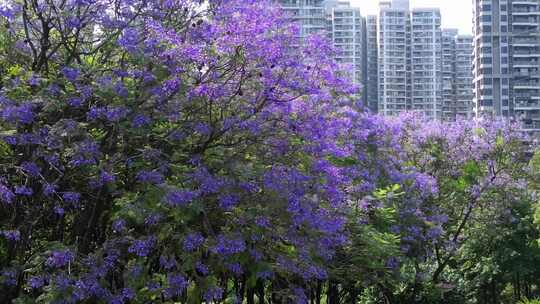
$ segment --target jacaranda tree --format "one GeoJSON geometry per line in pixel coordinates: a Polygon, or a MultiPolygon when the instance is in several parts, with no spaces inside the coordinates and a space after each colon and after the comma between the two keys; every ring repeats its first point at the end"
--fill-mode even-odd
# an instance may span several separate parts
{"type": "Polygon", "coordinates": [[[323,36],[310,36],[301,40],[298,27],[270,0],[9,0],[0,5],[0,303],[220,303],[282,303],[382,301],[400,303],[432,296],[425,288],[450,279],[447,270],[456,263],[470,227],[480,225],[483,207],[495,214],[515,198],[502,197],[508,190],[519,192],[522,165],[520,137],[503,125],[434,125],[412,116],[387,119],[365,112],[356,97],[359,89],[351,84],[343,67],[332,60],[334,51],[323,36]]]}

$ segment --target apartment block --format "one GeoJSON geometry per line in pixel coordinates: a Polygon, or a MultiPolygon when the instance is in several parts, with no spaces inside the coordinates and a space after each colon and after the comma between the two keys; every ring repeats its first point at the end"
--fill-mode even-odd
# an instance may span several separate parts
{"type": "Polygon", "coordinates": [[[442,90],[443,120],[450,121],[454,121],[458,119],[469,119],[473,117],[472,92],[472,73],[471,69],[472,55],[472,36],[466,35],[459,35],[457,29],[443,29],[442,34],[442,90]]]}
{"type": "Polygon", "coordinates": [[[410,10],[408,0],[394,0],[380,2],[378,21],[378,39],[379,49],[378,54],[379,66],[378,93],[379,97],[378,104],[379,113],[386,115],[396,115],[404,111],[415,111],[421,113],[430,119],[442,119],[442,42],[441,17],[439,9],[433,8],[417,8],[410,10]]]}
{"type": "Polygon", "coordinates": [[[367,105],[372,112],[378,112],[378,64],[379,66],[378,57],[377,25],[378,15],[368,15],[366,18],[366,80],[365,84],[366,98],[367,105]]]}
{"type": "Polygon", "coordinates": [[[365,19],[361,16],[360,9],[351,6],[349,1],[327,0],[280,0],[279,2],[284,9],[291,17],[292,21],[297,22],[301,28],[301,39],[311,34],[321,34],[329,38],[337,52],[335,59],[346,67],[346,71],[351,80],[359,87],[358,97],[364,101],[366,100],[367,89],[366,84],[367,67],[366,44],[366,26],[365,19]]]}
{"type": "Polygon", "coordinates": [[[290,15],[293,21],[299,23],[301,30],[301,37],[305,37],[308,35],[315,33],[325,33],[327,29],[327,22],[326,15],[325,0],[279,0],[278,2],[286,12],[286,13],[290,15]]]}
{"type": "Polygon", "coordinates": [[[474,38],[470,35],[457,35],[455,39],[455,56],[454,89],[455,99],[450,108],[452,117],[453,120],[460,119],[470,119],[474,117],[473,113],[473,80],[471,64],[473,59],[472,54],[473,50],[472,43],[474,38]]]}
{"type": "Polygon", "coordinates": [[[393,2],[381,2],[379,9],[378,23],[377,27],[378,31],[378,59],[379,63],[378,72],[379,76],[378,81],[379,89],[378,112],[383,115],[396,115],[400,112],[405,111],[410,109],[411,101],[411,83],[410,52],[411,48],[410,41],[410,12],[407,4],[393,0],[393,2]]]}
{"type": "Polygon", "coordinates": [[[334,48],[337,50],[336,61],[349,67],[348,71],[353,82],[361,87],[363,97],[365,94],[365,76],[366,72],[365,39],[365,22],[363,17],[361,16],[359,8],[351,7],[349,1],[341,1],[337,2],[327,2],[326,7],[327,21],[329,25],[329,31],[328,35],[331,37],[334,48]]]}
{"type": "Polygon", "coordinates": [[[411,107],[413,111],[423,113],[427,118],[434,119],[442,119],[442,47],[441,17],[439,9],[433,8],[420,8],[412,10],[411,17],[411,30],[412,78],[411,107]]]}
{"type": "Polygon", "coordinates": [[[500,116],[521,121],[524,129],[531,132],[540,132],[540,76],[539,72],[540,64],[540,0],[474,0],[474,60],[473,64],[474,98],[475,111],[477,116],[500,116]]]}

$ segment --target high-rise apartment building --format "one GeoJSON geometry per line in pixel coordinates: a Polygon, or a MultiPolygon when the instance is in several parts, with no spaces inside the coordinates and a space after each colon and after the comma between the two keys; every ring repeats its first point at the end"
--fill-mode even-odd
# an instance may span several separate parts
{"type": "Polygon", "coordinates": [[[412,78],[411,107],[413,111],[422,113],[427,117],[433,119],[442,119],[442,70],[441,17],[439,9],[431,8],[424,9],[413,9],[411,16],[411,42],[412,64],[412,78]]]}
{"type": "Polygon", "coordinates": [[[364,18],[361,16],[359,8],[351,7],[349,1],[341,1],[339,2],[327,3],[326,13],[329,26],[329,36],[331,37],[334,48],[337,50],[336,61],[350,67],[349,71],[350,77],[354,83],[362,87],[363,96],[365,96],[365,68],[366,64],[365,59],[365,25],[364,18]]]}
{"type": "Polygon", "coordinates": [[[454,78],[455,80],[456,50],[456,43],[455,38],[458,34],[458,29],[443,29],[442,34],[442,88],[443,110],[443,120],[453,120],[452,105],[454,103],[455,89],[455,85],[454,78]]]}
{"type": "Polygon", "coordinates": [[[410,12],[408,6],[403,3],[398,3],[394,0],[393,2],[380,2],[378,21],[378,40],[379,48],[378,52],[379,68],[378,70],[379,76],[378,82],[379,88],[378,112],[383,115],[395,115],[410,108],[411,94],[410,43],[410,12]]]}
{"type": "Polygon", "coordinates": [[[348,1],[330,0],[279,0],[279,2],[286,12],[292,17],[292,21],[297,22],[301,27],[301,39],[308,35],[317,33],[327,36],[331,41],[337,52],[335,60],[346,66],[351,80],[360,87],[359,96],[362,100],[366,99],[367,90],[366,85],[367,64],[366,49],[366,28],[365,19],[361,16],[359,8],[352,7],[348,1]]]}
{"type": "Polygon", "coordinates": [[[443,120],[450,121],[454,121],[460,119],[472,118],[473,109],[472,102],[472,73],[471,69],[472,55],[472,37],[467,35],[458,35],[458,29],[444,29],[442,32],[442,90],[443,120]]]}
{"type": "Polygon", "coordinates": [[[301,30],[301,37],[304,37],[310,34],[317,33],[325,33],[327,29],[327,23],[325,5],[326,0],[280,0],[278,1],[284,10],[292,17],[293,21],[299,23],[301,30]]]}
{"type": "Polygon", "coordinates": [[[373,112],[377,112],[378,108],[378,52],[377,31],[378,15],[368,15],[366,18],[366,75],[365,90],[366,102],[369,108],[373,112]]]}
{"type": "Polygon", "coordinates": [[[470,35],[457,35],[455,39],[455,65],[454,82],[455,92],[454,90],[455,98],[454,102],[450,107],[452,119],[466,118],[468,119],[473,118],[473,76],[471,67],[473,47],[472,48],[473,37],[470,35]]]}
{"type": "Polygon", "coordinates": [[[379,59],[379,102],[378,106],[380,114],[387,115],[395,115],[404,111],[415,111],[423,113],[427,118],[438,119],[442,118],[442,46],[441,17],[439,9],[430,8],[410,10],[408,0],[394,0],[380,2],[378,26],[379,59]]]}
{"type": "Polygon", "coordinates": [[[540,34],[540,0],[474,0],[474,58],[473,65],[474,87],[474,101],[476,114],[483,116],[498,116],[516,118],[522,121],[524,129],[536,132],[540,131],[540,34]]]}

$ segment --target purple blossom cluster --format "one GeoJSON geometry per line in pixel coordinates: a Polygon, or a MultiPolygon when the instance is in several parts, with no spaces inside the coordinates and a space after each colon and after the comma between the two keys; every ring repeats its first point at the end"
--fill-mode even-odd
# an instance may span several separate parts
{"type": "Polygon", "coordinates": [[[477,220],[476,206],[501,211],[501,218],[512,224],[515,215],[488,198],[525,191],[526,182],[514,178],[522,169],[515,143],[524,141],[513,126],[494,121],[446,123],[428,122],[412,114],[387,118],[364,111],[356,97],[359,92],[333,58],[333,50],[323,36],[313,35],[299,41],[300,31],[271,0],[242,0],[210,1],[202,8],[199,1],[68,0],[59,8],[54,1],[37,1],[35,5],[0,6],[0,23],[7,22],[5,42],[20,40],[10,47],[19,59],[4,60],[12,77],[0,78],[0,172],[0,233],[7,258],[0,258],[0,302],[50,300],[55,303],[99,302],[110,303],[151,303],[160,298],[176,302],[211,303],[235,297],[241,303],[245,295],[274,288],[273,296],[283,296],[277,302],[308,303],[317,283],[324,283],[329,293],[337,269],[351,271],[339,279],[355,278],[351,286],[368,286],[374,282],[393,282],[401,264],[430,261],[441,247],[450,258],[467,239],[455,224],[457,215],[470,209],[471,218],[477,220]],[[51,34],[34,40],[33,35],[46,32],[40,24],[49,24],[51,34]],[[342,260],[364,264],[342,265],[342,260]],[[25,26],[33,36],[25,38],[25,26]],[[447,202],[448,197],[465,199],[447,202]]]}

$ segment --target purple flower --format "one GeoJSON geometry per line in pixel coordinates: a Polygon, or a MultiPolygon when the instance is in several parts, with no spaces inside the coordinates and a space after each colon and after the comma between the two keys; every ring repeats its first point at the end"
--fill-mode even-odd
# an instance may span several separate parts
{"type": "Polygon", "coordinates": [[[395,257],[391,257],[387,260],[386,265],[386,266],[392,269],[396,269],[398,268],[400,264],[399,260],[395,257]]]}
{"type": "Polygon", "coordinates": [[[163,175],[160,172],[143,170],[137,173],[136,179],[140,182],[144,183],[159,184],[163,183],[164,179],[163,175]]]}
{"type": "Polygon", "coordinates": [[[132,126],[135,128],[140,128],[148,125],[152,122],[151,119],[146,116],[142,114],[138,114],[133,118],[132,122],[132,126]]]}
{"type": "Polygon", "coordinates": [[[160,264],[160,266],[164,268],[166,270],[170,270],[178,265],[178,264],[175,258],[173,257],[172,257],[161,255],[159,260],[160,264]]]}
{"type": "Polygon", "coordinates": [[[227,267],[233,274],[237,275],[237,276],[242,274],[243,272],[242,268],[240,264],[241,263],[231,263],[227,265],[227,267]]]}
{"type": "Polygon", "coordinates": [[[202,263],[198,261],[195,266],[196,271],[200,274],[204,276],[207,276],[209,274],[209,270],[207,266],[202,263]]]}
{"type": "Polygon", "coordinates": [[[195,131],[199,133],[200,134],[205,135],[209,135],[211,133],[212,129],[206,124],[202,123],[198,123],[195,127],[195,131]]]}
{"type": "Polygon", "coordinates": [[[222,209],[226,210],[230,210],[231,209],[237,204],[239,200],[237,196],[233,195],[222,195],[219,199],[219,205],[222,209]]]}
{"type": "Polygon", "coordinates": [[[136,240],[135,240],[132,245],[128,248],[128,252],[133,253],[140,257],[147,257],[155,245],[156,241],[155,237],[150,237],[146,239],[136,240]]]}
{"type": "Polygon", "coordinates": [[[75,203],[79,202],[79,201],[81,197],[80,193],[74,192],[64,192],[62,195],[62,197],[66,202],[75,203]]]}
{"type": "Polygon", "coordinates": [[[204,243],[205,239],[200,233],[189,233],[191,234],[187,234],[185,238],[184,237],[183,246],[184,250],[189,252],[193,251],[197,249],[204,243]]]}
{"type": "Polygon", "coordinates": [[[1,231],[0,235],[1,234],[8,240],[16,242],[20,240],[20,231],[16,230],[3,230],[5,231],[1,231]]]}
{"type": "Polygon", "coordinates": [[[16,145],[17,143],[17,137],[15,136],[6,136],[2,137],[2,140],[9,145],[16,145]]]}
{"type": "Polygon", "coordinates": [[[137,30],[133,28],[127,28],[125,29],[124,29],[121,36],[118,40],[118,43],[121,47],[129,52],[136,52],[138,48],[138,43],[140,38],[137,30]]]}
{"type": "Polygon", "coordinates": [[[270,224],[268,218],[261,216],[259,216],[255,218],[255,224],[260,227],[267,228],[269,228],[270,224]]]}
{"type": "Polygon", "coordinates": [[[76,29],[81,27],[82,23],[80,18],[75,17],[71,17],[67,19],[65,24],[66,24],[67,27],[71,29],[76,29]]]}
{"type": "Polygon", "coordinates": [[[45,279],[41,276],[33,276],[29,279],[28,284],[32,289],[38,289],[42,287],[45,283],[45,279]]]}
{"type": "Polygon", "coordinates": [[[126,221],[123,219],[118,219],[113,222],[112,227],[115,232],[120,232],[124,230],[125,229],[126,221]]]}
{"type": "Polygon", "coordinates": [[[56,268],[60,268],[65,266],[74,261],[75,257],[73,253],[69,250],[59,250],[57,251],[53,251],[49,257],[46,261],[46,265],[50,267],[56,268]]]}
{"type": "Polygon", "coordinates": [[[56,193],[56,189],[59,187],[55,184],[54,184],[47,183],[43,185],[43,189],[42,190],[44,195],[48,197],[55,193],[56,193]]]}
{"type": "Polygon", "coordinates": [[[130,288],[123,288],[121,293],[123,298],[127,300],[131,300],[135,298],[135,292],[130,288]]]}
{"type": "Polygon", "coordinates": [[[2,6],[4,5],[0,6],[0,16],[4,17],[9,20],[11,20],[15,17],[15,13],[14,10],[6,6],[2,6]]]}
{"type": "Polygon", "coordinates": [[[129,92],[122,82],[121,81],[117,81],[114,86],[114,90],[117,95],[121,97],[126,98],[129,96],[129,92]]]}
{"type": "Polygon", "coordinates": [[[304,289],[297,287],[295,288],[293,288],[294,296],[295,298],[294,303],[301,304],[307,304],[308,302],[304,289]]]}
{"type": "Polygon", "coordinates": [[[165,200],[169,205],[174,206],[184,206],[194,200],[197,196],[195,192],[187,190],[172,190],[167,193],[165,197],[165,200]]]}
{"type": "Polygon", "coordinates": [[[106,171],[102,171],[100,174],[100,175],[99,179],[102,184],[105,184],[110,183],[115,181],[116,177],[112,174],[111,173],[106,171]]]}
{"type": "Polygon", "coordinates": [[[23,162],[21,165],[22,169],[29,175],[33,177],[36,177],[40,175],[41,174],[41,170],[37,164],[33,162],[23,162]]]}
{"type": "Polygon", "coordinates": [[[104,114],[106,110],[106,109],[102,107],[92,106],[88,112],[87,111],[86,116],[88,121],[93,121],[98,119],[102,117],[104,114]]]}
{"type": "Polygon", "coordinates": [[[153,226],[157,224],[160,220],[161,219],[161,215],[156,213],[153,213],[146,217],[144,223],[148,226],[153,226]]]}
{"type": "Polygon", "coordinates": [[[13,202],[14,197],[15,199],[15,194],[6,186],[0,183],[0,200],[4,202],[9,204],[13,202]]]}
{"type": "Polygon", "coordinates": [[[206,290],[204,294],[204,298],[207,303],[214,303],[212,302],[221,300],[223,294],[223,289],[218,287],[210,287],[210,288],[206,290]]]}
{"type": "Polygon", "coordinates": [[[15,193],[19,195],[27,196],[31,196],[33,193],[33,192],[32,188],[25,186],[16,186],[15,189],[15,193]]]}
{"type": "Polygon", "coordinates": [[[34,120],[34,115],[33,110],[31,104],[23,104],[19,106],[9,106],[5,107],[1,112],[0,110],[0,116],[4,121],[12,123],[31,124],[34,120]]]}
{"type": "Polygon", "coordinates": [[[180,274],[168,274],[167,277],[169,288],[166,289],[166,293],[167,297],[180,296],[188,286],[189,284],[185,277],[180,274]]]}
{"type": "Polygon", "coordinates": [[[72,82],[75,82],[80,75],[80,71],[79,70],[74,68],[65,67],[61,69],[61,71],[64,77],[68,80],[72,82]]]}
{"type": "Polygon", "coordinates": [[[220,256],[225,256],[240,253],[246,250],[246,245],[243,239],[238,237],[232,238],[227,237],[223,235],[219,235],[217,238],[217,244],[210,249],[211,252],[220,256]]]}
{"type": "Polygon", "coordinates": [[[4,270],[0,273],[0,277],[1,281],[4,281],[2,283],[8,286],[13,286],[17,285],[17,279],[18,275],[16,271],[11,269],[7,269],[9,270],[4,270]]]}
{"type": "Polygon", "coordinates": [[[65,213],[64,207],[63,209],[61,206],[55,206],[54,209],[55,214],[60,215],[58,216],[63,216],[65,213]]]}
{"type": "Polygon", "coordinates": [[[443,232],[443,231],[442,227],[438,226],[431,228],[427,231],[427,237],[430,239],[434,239],[432,240],[439,238],[443,232]]]}
{"type": "Polygon", "coordinates": [[[79,107],[83,105],[83,99],[79,97],[72,97],[67,100],[68,105],[72,106],[73,107],[79,107]]]}
{"type": "Polygon", "coordinates": [[[126,107],[110,107],[105,111],[104,115],[106,119],[110,122],[117,122],[126,117],[129,111],[126,107]]]}
{"type": "Polygon", "coordinates": [[[260,279],[272,279],[274,275],[272,271],[268,270],[263,271],[257,272],[256,277],[260,279]]]}

